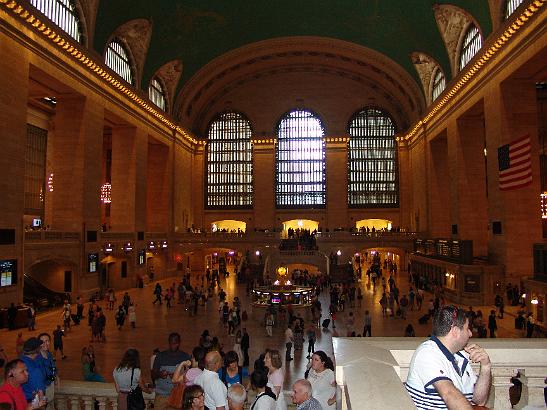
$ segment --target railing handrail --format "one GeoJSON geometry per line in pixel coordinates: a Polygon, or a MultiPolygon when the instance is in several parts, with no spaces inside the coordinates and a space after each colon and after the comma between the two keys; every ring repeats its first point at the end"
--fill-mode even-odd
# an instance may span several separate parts
{"type": "Polygon", "coordinates": [[[39,230],[35,231],[24,231],[24,237],[25,241],[61,241],[65,242],[72,241],[80,241],[80,233],[78,232],[65,231],[45,230],[39,230]]]}
{"type": "MultiPolygon", "coordinates": [[[[367,403],[367,409],[383,409],[387,408],[416,409],[403,384],[407,377],[412,356],[417,347],[426,339],[422,338],[340,338],[334,337],[333,344],[336,361],[336,380],[343,390],[349,403],[345,408],[351,408],[351,403],[367,403]]],[[[511,385],[510,379],[519,370],[525,370],[527,389],[524,389],[519,406],[523,403],[530,405],[542,404],[544,380],[547,375],[547,347],[543,339],[527,339],[523,340],[507,339],[482,339],[478,342],[489,354],[492,364],[492,386],[488,407],[496,409],[510,408],[508,389],[511,385]]],[[[479,365],[472,364],[476,371],[479,365]]]]}

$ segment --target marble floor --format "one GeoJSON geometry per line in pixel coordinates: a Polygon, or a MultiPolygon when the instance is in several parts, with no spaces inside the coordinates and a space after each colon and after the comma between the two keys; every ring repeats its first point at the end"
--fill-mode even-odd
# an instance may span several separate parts
{"type": "MultiPolygon", "coordinates": [[[[217,297],[209,301],[206,309],[200,306],[197,316],[191,317],[181,304],[168,309],[165,305],[153,305],[153,283],[143,289],[129,289],[129,295],[136,304],[137,314],[137,327],[133,330],[127,323],[121,331],[115,327],[114,311],[105,311],[107,316],[106,343],[93,343],[96,353],[98,370],[108,381],[112,381],[112,371],[128,347],[133,347],[139,349],[145,379],[149,381],[150,373],[147,364],[154,348],[167,349],[167,335],[171,332],[179,332],[182,336],[181,349],[189,353],[196,346],[203,330],[208,329],[212,335],[219,337],[225,351],[231,350],[235,339],[228,335],[219,319],[217,297]]],[[[396,318],[382,318],[380,302],[381,286],[375,290],[366,280],[366,275],[363,275],[363,281],[358,284],[362,287],[364,299],[361,306],[347,307],[345,311],[338,314],[336,329],[318,329],[317,334],[316,350],[323,350],[332,357],[332,336],[345,336],[346,330],[344,320],[351,310],[355,313],[355,333],[362,333],[362,327],[364,311],[369,310],[373,315],[372,336],[403,336],[406,325],[412,323],[419,338],[429,335],[431,328],[431,321],[425,325],[418,324],[418,318],[424,314],[430,295],[426,294],[422,311],[409,311],[407,320],[396,318]]],[[[280,349],[284,353],[284,324],[279,324],[274,328],[273,337],[268,337],[263,326],[264,308],[251,308],[249,297],[245,294],[245,284],[236,284],[232,274],[227,280],[223,280],[221,284],[227,294],[227,300],[231,302],[236,295],[242,300],[242,309],[248,312],[248,320],[241,325],[247,328],[250,335],[250,353],[251,363],[267,348],[280,349]]],[[[65,379],[81,380],[80,352],[83,346],[90,344],[90,329],[85,318],[81,325],[72,327],[64,341],[67,359],[58,361],[60,376],[65,379]]],[[[289,390],[293,382],[302,377],[309,362],[306,357],[307,342],[304,343],[304,351],[295,352],[293,361],[286,365],[285,389],[289,390]]],[[[56,325],[62,323],[60,311],[51,311],[38,316],[36,331],[32,332],[22,329],[24,339],[42,332],[52,332],[56,325]]],[[[509,312],[504,319],[498,319],[498,337],[521,337],[514,329],[514,316],[509,312]]],[[[11,331],[0,329],[0,343],[4,348],[9,358],[15,357],[15,343],[18,331],[11,331]]],[[[400,272],[397,281],[403,295],[408,289],[407,272],[400,272]]],[[[320,297],[323,308],[323,319],[328,308],[328,292],[324,291],[320,297]]],[[[312,318],[308,309],[301,309],[301,314],[308,324],[312,318]]],[[[160,281],[164,287],[173,283],[177,278],[160,281]]],[[[492,307],[474,307],[482,310],[486,315],[492,307]]],[[[99,304],[105,309],[106,301],[99,304]]]]}

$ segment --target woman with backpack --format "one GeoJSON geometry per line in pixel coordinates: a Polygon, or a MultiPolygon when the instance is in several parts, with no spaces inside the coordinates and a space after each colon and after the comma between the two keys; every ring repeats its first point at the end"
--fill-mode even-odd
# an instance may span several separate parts
{"type": "Polygon", "coordinates": [[[243,379],[249,376],[246,368],[239,366],[239,359],[238,354],[234,351],[228,351],[224,357],[225,366],[218,370],[219,377],[222,382],[228,387],[236,383],[243,384],[243,379]]]}

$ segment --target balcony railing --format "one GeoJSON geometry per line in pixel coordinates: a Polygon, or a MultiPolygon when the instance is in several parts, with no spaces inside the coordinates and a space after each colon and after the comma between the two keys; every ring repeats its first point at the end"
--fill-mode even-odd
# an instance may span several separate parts
{"type": "MultiPolygon", "coordinates": [[[[336,360],[336,380],[342,391],[342,410],[362,408],[361,403],[365,403],[368,410],[392,408],[403,409],[416,409],[403,384],[407,377],[412,356],[415,350],[424,339],[420,338],[332,338],[336,360]]],[[[481,339],[479,343],[487,350],[492,363],[492,383],[487,408],[499,410],[513,408],[510,401],[509,389],[512,385],[511,379],[520,371],[522,386],[521,399],[514,408],[545,408],[544,388],[547,375],[547,346],[543,339],[516,340],[512,339],[481,339]]],[[[476,371],[478,366],[473,365],[476,371]]]]}
{"type": "MultiPolygon", "coordinates": [[[[90,382],[66,380],[62,380],[60,386],[55,392],[55,406],[57,410],[77,410],[81,409],[88,410],[94,410],[96,402],[100,410],[118,409],[117,400],[118,395],[115,389],[114,383],[106,383],[90,382]]],[[[143,393],[147,406],[154,398],[153,394],[143,393]]]]}
{"type": "Polygon", "coordinates": [[[38,231],[27,231],[24,233],[25,241],[28,242],[38,242],[42,241],[51,242],[76,242],[80,240],[80,232],[66,232],[60,231],[40,230],[38,231]]]}

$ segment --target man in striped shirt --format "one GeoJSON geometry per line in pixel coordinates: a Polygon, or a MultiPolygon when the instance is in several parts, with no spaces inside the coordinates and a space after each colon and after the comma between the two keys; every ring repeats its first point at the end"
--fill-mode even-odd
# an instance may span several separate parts
{"type": "Polygon", "coordinates": [[[483,348],[469,341],[472,334],[469,328],[469,322],[465,311],[454,306],[448,305],[439,309],[434,318],[433,322],[432,337],[418,347],[412,358],[406,383],[406,387],[416,406],[420,409],[472,409],[472,403],[482,406],[486,404],[491,383],[491,363],[488,355],[483,348]],[[474,372],[469,362],[480,363],[480,371],[478,377],[474,372]]]}

